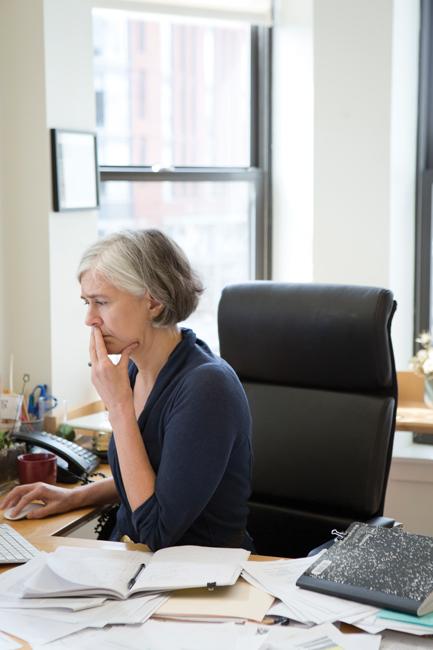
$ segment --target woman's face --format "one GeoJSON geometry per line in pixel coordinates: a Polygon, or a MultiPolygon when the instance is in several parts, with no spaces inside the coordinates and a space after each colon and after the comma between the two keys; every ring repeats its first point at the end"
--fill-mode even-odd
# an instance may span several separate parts
{"type": "Polygon", "coordinates": [[[152,326],[151,320],[154,309],[152,303],[153,299],[147,295],[138,297],[115,287],[100,274],[92,271],[86,271],[81,278],[81,296],[87,307],[85,324],[91,327],[95,326],[99,328],[103,336],[108,354],[119,354],[130,344],[136,342],[140,345],[144,342],[146,335],[152,326]]]}

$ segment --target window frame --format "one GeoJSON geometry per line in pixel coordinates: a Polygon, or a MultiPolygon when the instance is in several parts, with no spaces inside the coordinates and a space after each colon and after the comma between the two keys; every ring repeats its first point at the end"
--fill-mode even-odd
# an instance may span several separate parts
{"type": "MultiPolygon", "coordinates": [[[[418,118],[416,183],[415,257],[415,293],[414,330],[417,334],[422,331],[430,331],[433,325],[430,321],[431,303],[431,290],[432,220],[433,161],[433,11],[429,0],[421,0],[420,9],[420,43],[419,66],[418,118]]],[[[414,342],[414,354],[419,346],[414,342]]]]}
{"type": "Polygon", "coordinates": [[[150,166],[113,166],[99,165],[100,182],[116,181],[125,182],[193,182],[248,181],[252,183],[255,189],[255,231],[252,235],[251,250],[254,267],[251,271],[255,279],[271,279],[272,262],[271,243],[272,239],[271,224],[272,205],[271,180],[271,77],[272,28],[263,26],[251,26],[251,88],[250,111],[251,118],[250,141],[250,167],[185,167],[179,166],[155,169],[150,166]]]}

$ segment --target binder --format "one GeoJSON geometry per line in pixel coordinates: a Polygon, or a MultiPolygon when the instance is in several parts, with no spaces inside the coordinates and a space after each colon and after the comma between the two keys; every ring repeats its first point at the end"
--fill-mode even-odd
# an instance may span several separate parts
{"type": "Polygon", "coordinates": [[[399,611],[418,616],[433,612],[433,537],[404,532],[401,528],[381,528],[358,522],[353,522],[342,539],[337,541],[328,549],[301,575],[296,584],[300,587],[325,594],[336,596],[387,609],[399,611]]]}

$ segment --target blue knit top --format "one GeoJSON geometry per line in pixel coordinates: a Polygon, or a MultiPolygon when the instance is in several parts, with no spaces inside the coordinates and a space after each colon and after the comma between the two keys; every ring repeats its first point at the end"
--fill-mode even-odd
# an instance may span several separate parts
{"type": "MultiPolygon", "coordinates": [[[[109,450],[109,460],[121,503],[111,539],[118,539],[126,533],[133,541],[147,544],[153,550],[174,545],[191,544],[209,546],[242,547],[252,550],[252,541],[246,532],[247,502],[251,488],[251,419],[247,399],[237,376],[227,363],[212,353],[205,343],[197,339],[193,331],[182,328],[182,338],[159,373],[145,406],[138,419],[138,424],[156,479],[154,494],[134,511],[130,508],[123,484],[113,435],[109,450]]],[[[129,369],[130,382],[133,387],[137,373],[136,367],[131,361],[129,369]]]]}

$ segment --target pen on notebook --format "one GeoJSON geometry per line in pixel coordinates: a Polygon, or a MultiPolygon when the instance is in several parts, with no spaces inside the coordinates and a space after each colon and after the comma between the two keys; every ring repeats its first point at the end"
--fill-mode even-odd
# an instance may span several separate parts
{"type": "Polygon", "coordinates": [[[129,590],[133,587],[136,582],[137,579],[141,572],[145,567],[146,566],[143,562],[143,564],[140,564],[140,565],[133,577],[130,579],[127,586],[128,590],[129,590]]]}

